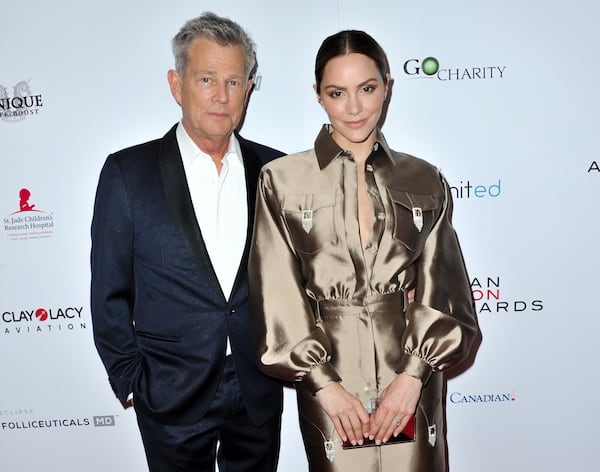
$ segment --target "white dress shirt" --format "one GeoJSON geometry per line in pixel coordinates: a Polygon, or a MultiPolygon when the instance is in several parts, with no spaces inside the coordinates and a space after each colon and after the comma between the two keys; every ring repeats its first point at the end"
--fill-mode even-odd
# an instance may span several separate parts
{"type": "MultiPolygon", "coordinates": [[[[248,219],[247,195],[244,166],[238,141],[232,133],[228,150],[223,158],[221,172],[217,173],[217,168],[211,157],[199,149],[189,136],[180,121],[176,131],[176,136],[181,154],[189,190],[196,217],[212,264],[225,298],[229,300],[242,257],[246,242],[248,219]]],[[[227,347],[227,355],[231,352],[228,338],[227,347]]]]}

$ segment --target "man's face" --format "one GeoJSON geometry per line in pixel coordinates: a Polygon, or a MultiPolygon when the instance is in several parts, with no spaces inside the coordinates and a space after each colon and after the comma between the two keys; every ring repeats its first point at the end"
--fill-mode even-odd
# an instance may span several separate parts
{"type": "Polygon", "coordinates": [[[172,94],[182,108],[183,124],[187,132],[198,145],[204,142],[222,142],[228,139],[240,122],[246,101],[251,88],[252,81],[245,78],[245,56],[241,46],[222,46],[205,38],[197,38],[190,46],[187,66],[182,77],[175,71],[169,71],[169,82],[172,94]]]}

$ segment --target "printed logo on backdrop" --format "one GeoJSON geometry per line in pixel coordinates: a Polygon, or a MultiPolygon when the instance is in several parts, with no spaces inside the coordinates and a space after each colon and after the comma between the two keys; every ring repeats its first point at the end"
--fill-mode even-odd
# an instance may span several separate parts
{"type": "Polygon", "coordinates": [[[16,199],[14,200],[18,202],[18,210],[10,214],[3,218],[3,223],[4,231],[7,237],[12,240],[50,238],[54,232],[54,222],[52,213],[48,213],[37,208],[31,197],[32,195],[29,189],[21,188],[16,199]]]}
{"type": "Polygon", "coordinates": [[[116,420],[119,415],[104,415],[77,417],[50,417],[36,414],[32,408],[0,408],[0,430],[7,432],[19,432],[29,430],[50,430],[60,428],[69,428],[112,427],[116,426],[116,420]]]}
{"type": "Polygon", "coordinates": [[[87,324],[83,316],[83,306],[74,306],[72,307],[57,307],[49,308],[41,307],[2,311],[0,319],[2,333],[6,335],[51,335],[55,333],[79,331],[87,329],[87,324]]]}
{"type": "Polygon", "coordinates": [[[6,87],[0,84],[0,119],[5,122],[19,122],[29,117],[38,115],[43,105],[41,94],[37,94],[32,91],[29,84],[30,80],[27,81],[23,80],[12,86],[6,87]]]}
{"type": "Polygon", "coordinates": [[[452,196],[454,200],[461,199],[494,198],[498,198],[501,194],[501,180],[499,179],[490,183],[473,183],[469,180],[464,181],[460,180],[458,185],[449,187],[452,196]]]}
{"type": "Polygon", "coordinates": [[[426,79],[442,81],[446,82],[451,81],[478,80],[500,79],[504,78],[506,66],[490,65],[471,65],[467,66],[459,65],[450,65],[442,64],[436,57],[430,56],[422,59],[409,59],[404,62],[403,69],[405,76],[412,79],[426,79]]]}
{"type": "Polygon", "coordinates": [[[590,173],[600,174],[600,167],[597,161],[592,161],[592,162],[589,166],[587,172],[590,173]]]}
{"type": "Polygon", "coordinates": [[[503,314],[520,314],[543,311],[544,307],[543,301],[536,297],[530,295],[525,297],[511,294],[506,294],[502,289],[500,276],[496,275],[490,275],[483,277],[476,277],[471,280],[471,288],[477,311],[478,314],[502,315],[503,314]]]}
{"type": "Polygon", "coordinates": [[[253,80],[252,91],[255,92],[259,91],[261,87],[262,79],[262,75],[260,75],[258,71],[257,72],[253,78],[253,80]]]}
{"type": "Polygon", "coordinates": [[[516,401],[516,396],[514,390],[510,392],[506,391],[492,392],[471,392],[467,393],[463,392],[453,392],[448,394],[449,401],[453,404],[466,404],[470,405],[477,404],[487,404],[492,403],[496,404],[501,403],[511,403],[516,401]]]}

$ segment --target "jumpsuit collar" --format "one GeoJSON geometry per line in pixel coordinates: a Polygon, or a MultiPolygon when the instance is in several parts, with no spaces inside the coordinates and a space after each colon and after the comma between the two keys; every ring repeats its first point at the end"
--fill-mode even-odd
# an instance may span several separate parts
{"type": "MultiPolygon", "coordinates": [[[[324,124],[315,141],[315,152],[321,171],[326,167],[337,157],[350,154],[350,151],[342,149],[335,141],[332,136],[333,127],[328,124],[324,124]]],[[[376,134],[377,132],[376,139],[373,146],[373,150],[375,151],[381,148],[392,164],[396,165],[392,157],[392,153],[380,129],[377,127],[376,134]]]]}

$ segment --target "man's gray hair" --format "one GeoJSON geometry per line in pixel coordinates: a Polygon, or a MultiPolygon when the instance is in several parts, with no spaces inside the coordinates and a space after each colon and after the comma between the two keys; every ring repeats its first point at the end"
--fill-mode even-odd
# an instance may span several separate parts
{"type": "Polygon", "coordinates": [[[228,18],[221,17],[211,12],[204,12],[203,14],[186,22],[172,40],[172,49],[175,60],[175,68],[180,75],[183,75],[188,63],[188,54],[190,46],[195,39],[200,38],[205,38],[222,46],[241,46],[245,56],[245,73],[247,79],[252,78],[257,69],[256,50],[256,46],[246,31],[238,24],[228,18]]]}

